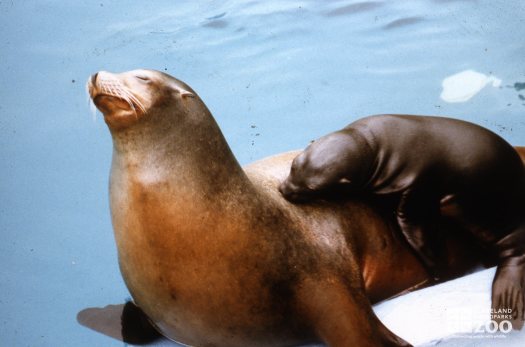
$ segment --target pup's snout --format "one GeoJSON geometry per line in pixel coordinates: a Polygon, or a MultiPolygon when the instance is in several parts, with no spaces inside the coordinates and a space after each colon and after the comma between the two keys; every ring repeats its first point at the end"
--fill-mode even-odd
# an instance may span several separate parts
{"type": "Polygon", "coordinates": [[[303,200],[303,196],[299,193],[299,189],[287,179],[286,180],[282,182],[279,186],[279,191],[285,199],[291,202],[299,202],[303,200]]]}

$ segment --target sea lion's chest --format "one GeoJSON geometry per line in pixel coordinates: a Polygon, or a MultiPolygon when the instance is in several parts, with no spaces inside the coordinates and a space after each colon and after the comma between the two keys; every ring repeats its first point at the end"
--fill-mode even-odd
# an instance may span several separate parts
{"type": "Polygon", "coordinates": [[[271,254],[279,253],[263,238],[259,237],[265,231],[245,233],[250,223],[241,213],[235,214],[212,204],[213,208],[204,208],[198,198],[186,199],[184,188],[177,195],[167,182],[145,183],[127,178],[117,177],[112,180],[110,192],[112,216],[122,275],[133,298],[165,335],[173,339],[194,345],[205,345],[211,341],[200,339],[226,340],[229,331],[241,331],[255,339],[258,334],[262,336],[286,334],[288,323],[282,321],[285,308],[274,308],[272,303],[276,302],[273,283],[269,279],[281,280],[274,272],[279,271],[279,258],[271,254]]]}

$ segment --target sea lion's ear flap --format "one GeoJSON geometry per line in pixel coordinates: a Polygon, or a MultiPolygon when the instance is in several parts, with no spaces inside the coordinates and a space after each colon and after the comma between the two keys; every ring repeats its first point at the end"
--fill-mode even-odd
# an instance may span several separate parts
{"type": "Polygon", "coordinates": [[[183,91],[181,94],[181,95],[183,98],[187,97],[194,98],[195,96],[194,94],[188,91],[183,91]]]}
{"type": "Polygon", "coordinates": [[[182,98],[188,98],[186,97],[193,98],[196,96],[193,93],[187,90],[182,87],[178,86],[177,86],[174,88],[178,91],[182,98]]]}

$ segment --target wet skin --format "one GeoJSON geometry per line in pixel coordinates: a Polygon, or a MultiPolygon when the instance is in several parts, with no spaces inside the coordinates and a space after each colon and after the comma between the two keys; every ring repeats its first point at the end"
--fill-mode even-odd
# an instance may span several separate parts
{"type": "Polygon", "coordinates": [[[515,326],[520,327],[524,318],[525,272],[525,172],[522,160],[523,148],[514,148],[497,135],[475,124],[448,118],[436,117],[389,115],[382,115],[363,118],[336,132],[326,135],[313,143],[293,161],[290,173],[279,189],[289,201],[310,201],[333,194],[338,190],[350,195],[365,194],[380,196],[395,196],[397,200],[397,221],[404,235],[433,278],[440,278],[446,270],[446,256],[441,233],[437,232],[436,226],[443,217],[451,218],[473,234],[479,243],[498,258],[498,267],[492,290],[492,308],[512,308],[516,321],[515,326]]]}

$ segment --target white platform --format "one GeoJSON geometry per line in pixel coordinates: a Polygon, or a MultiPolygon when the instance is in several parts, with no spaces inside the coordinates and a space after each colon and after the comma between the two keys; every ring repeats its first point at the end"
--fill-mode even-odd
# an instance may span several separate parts
{"type": "Polygon", "coordinates": [[[467,276],[383,302],[374,306],[374,310],[384,324],[395,333],[416,346],[426,347],[435,346],[445,347],[460,346],[492,347],[501,346],[525,346],[525,329],[508,333],[496,332],[491,333],[493,326],[490,322],[490,299],[491,285],[495,272],[495,268],[491,268],[467,276]]]}

